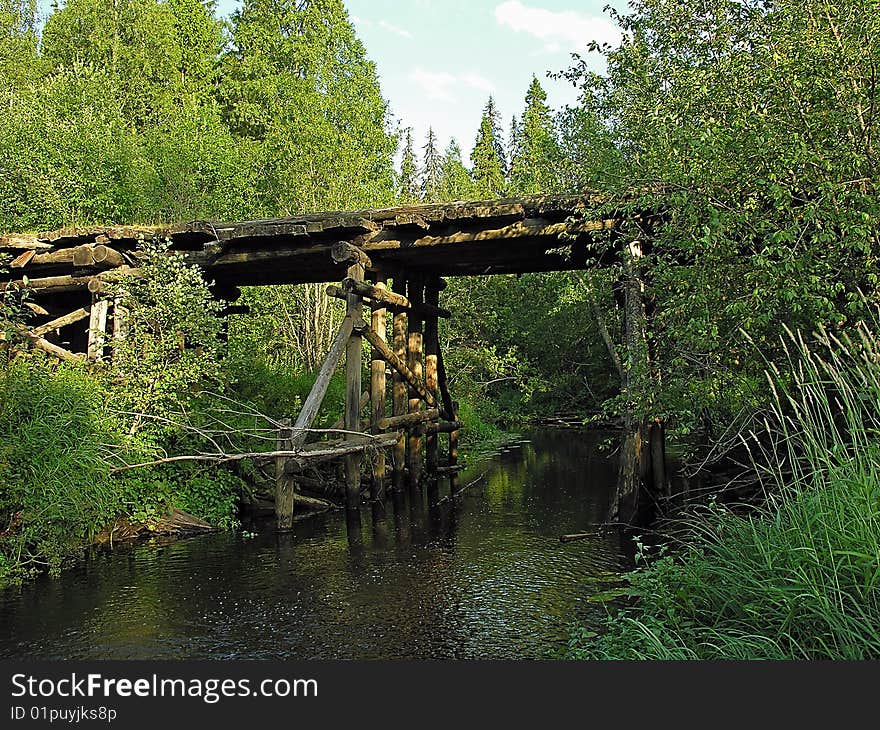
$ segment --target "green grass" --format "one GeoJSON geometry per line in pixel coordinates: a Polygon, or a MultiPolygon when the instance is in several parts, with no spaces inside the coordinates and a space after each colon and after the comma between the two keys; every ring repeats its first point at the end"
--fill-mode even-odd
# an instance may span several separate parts
{"type": "Polygon", "coordinates": [[[663,550],[627,577],[630,600],[624,608],[613,609],[600,630],[574,629],[567,656],[576,659],[867,659],[880,657],[880,441],[880,359],[873,333],[863,326],[851,340],[820,333],[814,346],[792,335],[788,368],[770,373],[777,398],[765,421],[763,438],[748,437],[768,495],[764,507],[744,513],[713,505],[687,521],[685,547],[673,552],[663,550]]]}

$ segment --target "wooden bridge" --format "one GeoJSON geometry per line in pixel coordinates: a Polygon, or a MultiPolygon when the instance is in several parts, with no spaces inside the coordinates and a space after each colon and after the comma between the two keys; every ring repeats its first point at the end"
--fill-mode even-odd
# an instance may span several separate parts
{"type": "MultiPolygon", "coordinates": [[[[449,390],[438,334],[438,319],[452,315],[439,306],[445,276],[508,274],[579,269],[596,264],[593,243],[598,234],[619,231],[619,218],[591,214],[609,201],[592,195],[426,205],[364,211],[320,213],[287,218],[233,223],[196,221],[180,225],[99,227],[0,236],[0,252],[14,256],[7,273],[0,278],[0,287],[26,290],[38,323],[21,333],[36,348],[68,361],[97,360],[103,357],[109,338],[125,336],[125,313],[114,298],[114,284],[123,274],[137,275],[143,241],[164,239],[190,263],[201,265],[218,298],[234,303],[242,286],[340,282],[328,287],[328,294],[346,301],[346,315],[299,417],[279,435],[278,453],[306,456],[310,449],[345,459],[347,508],[358,511],[363,454],[372,453],[372,501],[381,501],[386,481],[385,448],[392,448],[392,475],[396,491],[405,480],[419,484],[425,463],[429,476],[457,471],[458,409],[449,390]],[[345,438],[338,442],[305,444],[312,424],[343,353],[346,361],[346,409],[342,422],[345,438]],[[362,392],[362,338],[372,346],[370,387],[362,392]],[[447,458],[439,457],[439,434],[450,434],[447,458]],[[389,415],[386,367],[393,371],[389,415]],[[393,317],[393,341],[386,343],[389,312],[393,317]],[[365,426],[360,412],[369,404],[370,415],[365,426]]],[[[291,526],[298,459],[282,459],[277,468],[276,510],[280,528],[291,526]]],[[[633,322],[633,311],[644,317],[644,302],[634,309],[627,300],[626,322],[633,322]]],[[[627,243],[628,262],[641,257],[639,243],[627,243]]],[[[641,301],[644,289],[638,286],[623,288],[641,301]]]]}

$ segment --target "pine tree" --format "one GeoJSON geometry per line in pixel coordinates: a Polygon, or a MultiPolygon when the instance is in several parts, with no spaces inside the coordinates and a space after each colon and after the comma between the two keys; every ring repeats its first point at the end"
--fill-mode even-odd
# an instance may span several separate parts
{"type": "Polygon", "coordinates": [[[412,128],[407,128],[405,136],[405,143],[401,163],[401,167],[398,184],[398,193],[401,204],[410,204],[418,201],[420,196],[420,188],[418,183],[419,175],[418,163],[416,159],[412,132],[412,128]]]}
{"type": "Polygon", "coordinates": [[[478,196],[488,198],[501,196],[505,191],[505,159],[498,112],[493,98],[490,97],[483,114],[478,134],[471,157],[476,192],[478,196]]]}
{"type": "Polygon", "coordinates": [[[428,202],[437,202],[440,192],[443,158],[437,147],[437,139],[433,129],[429,128],[426,144],[423,149],[423,161],[421,181],[421,190],[423,199],[428,202]]]}
{"type": "Polygon", "coordinates": [[[558,191],[560,183],[560,168],[562,157],[552,112],[547,104],[547,95],[537,78],[534,77],[526,95],[525,106],[519,131],[518,154],[511,166],[511,189],[518,194],[550,193],[558,191]]]}
{"type": "Polygon", "coordinates": [[[441,178],[439,194],[442,201],[466,200],[475,197],[474,183],[470,173],[463,163],[461,149],[457,141],[453,138],[450,142],[444,155],[441,170],[441,178]]]}

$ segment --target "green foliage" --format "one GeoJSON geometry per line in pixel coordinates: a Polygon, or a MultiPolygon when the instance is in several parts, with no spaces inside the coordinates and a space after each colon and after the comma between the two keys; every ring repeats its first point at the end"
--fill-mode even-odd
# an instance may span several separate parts
{"type": "Polygon", "coordinates": [[[561,160],[561,153],[552,112],[547,105],[547,95],[537,78],[534,77],[527,93],[521,123],[517,124],[515,119],[512,132],[517,138],[511,143],[515,154],[511,159],[510,190],[516,194],[544,194],[556,192],[560,189],[559,171],[561,160]]]}
{"type": "Polygon", "coordinates": [[[752,442],[757,466],[767,480],[769,505],[744,515],[716,506],[690,521],[687,546],[676,555],[662,555],[627,577],[634,604],[610,617],[598,639],[578,630],[573,636],[569,654],[575,658],[739,658],[864,659],[880,657],[880,452],[875,441],[880,423],[880,376],[876,335],[861,325],[858,340],[821,334],[815,344],[791,338],[792,367],[773,376],[777,394],[768,422],[772,431],[752,442]]]}
{"type": "Polygon", "coordinates": [[[490,97],[484,110],[474,148],[471,154],[473,169],[472,173],[477,196],[482,199],[498,197],[504,194],[506,186],[506,164],[499,115],[494,99],[490,97]]]}
{"type": "Polygon", "coordinates": [[[120,303],[127,311],[127,337],[114,340],[112,365],[115,382],[114,403],[130,424],[129,433],[146,430],[159,434],[173,432],[176,427],[167,423],[188,411],[193,400],[207,384],[222,390],[223,377],[220,365],[220,311],[222,304],[213,298],[198,267],[185,264],[181,255],[168,253],[165,245],[146,243],[142,252],[141,276],[128,276],[119,286],[120,303]]]}

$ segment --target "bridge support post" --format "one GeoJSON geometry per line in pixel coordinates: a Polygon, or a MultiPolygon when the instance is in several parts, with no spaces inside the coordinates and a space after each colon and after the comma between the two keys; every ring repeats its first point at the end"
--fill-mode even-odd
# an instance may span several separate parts
{"type": "MultiPolygon", "coordinates": [[[[413,312],[410,316],[407,355],[407,365],[419,381],[423,381],[423,320],[413,312]]],[[[417,428],[410,431],[408,442],[408,464],[410,487],[417,487],[421,484],[422,472],[423,444],[422,434],[417,428]]],[[[410,279],[408,286],[408,298],[417,309],[424,302],[424,282],[419,279],[410,279]]],[[[418,393],[411,388],[409,402],[409,413],[416,413],[421,410],[422,400],[418,393]]]]}
{"type": "MultiPolygon", "coordinates": [[[[459,486],[458,473],[457,469],[459,453],[459,439],[460,431],[457,429],[450,432],[449,437],[448,465],[450,469],[450,493],[454,498],[459,486]]],[[[454,422],[458,423],[459,409],[459,404],[456,400],[453,404],[453,410],[452,417],[454,422]]]]}
{"type": "MultiPolygon", "coordinates": [[[[292,529],[295,505],[295,495],[296,487],[294,479],[286,472],[287,459],[282,457],[275,457],[275,476],[276,480],[275,501],[276,521],[277,529],[283,531],[292,529]]],[[[293,447],[293,437],[294,433],[291,427],[292,423],[291,419],[282,419],[280,423],[281,427],[278,432],[276,442],[276,451],[290,451],[293,447]]]]}
{"type": "MultiPolygon", "coordinates": [[[[440,399],[438,375],[439,333],[439,320],[437,316],[431,316],[426,319],[425,326],[425,387],[439,403],[440,399]]],[[[426,451],[426,469],[429,482],[429,503],[436,503],[439,499],[439,494],[437,490],[437,471],[439,464],[439,431],[429,428],[426,431],[425,445],[426,451]]],[[[425,303],[434,307],[439,307],[440,286],[438,281],[435,279],[428,282],[425,291],[425,303]]],[[[439,425],[440,417],[425,425],[439,425]]]]}
{"type": "MultiPolygon", "coordinates": [[[[360,403],[362,383],[362,337],[358,331],[352,331],[346,346],[346,390],[345,419],[346,440],[354,440],[361,431],[360,416],[360,403]]],[[[345,456],[346,488],[346,507],[351,517],[356,513],[359,520],[360,504],[361,464],[362,456],[359,452],[345,456]]],[[[347,299],[347,316],[354,322],[360,321],[363,308],[362,298],[356,294],[348,294],[347,299]]],[[[357,281],[364,281],[364,267],[362,263],[354,263],[347,271],[349,277],[357,281]]]]}
{"type": "MultiPolygon", "coordinates": [[[[395,355],[403,362],[407,361],[408,341],[408,316],[405,310],[398,310],[395,314],[393,320],[393,347],[395,355]]],[[[393,492],[400,494],[404,489],[407,441],[405,433],[401,431],[400,437],[393,449],[393,492]]],[[[403,377],[396,369],[393,374],[392,395],[392,416],[397,417],[405,415],[408,410],[408,400],[407,387],[403,377]]],[[[403,296],[407,294],[407,280],[401,276],[396,276],[393,282],[393,291],[403,296]]]]}
{"type": "MultiPolygon", "coordinates": [[[[371,364],[371,386],[370,391],[371,407],[370,414],[371,434],[378,435],[381,431],[378,424],[386,416],[386,363],[376,348],[373,346],[371,364]]],[[[384,498],[386,475],[386,459],[384,450],[380,450],[374,459],[371,487],[371,499],[374,518],[384,518],[384,498]]],[[[384,306],[374,305],[371,324],[372,331],[383,341],[387,340],[386,327],[386,310],[384,306]]],[[[376,276],[375,286],[380,289],[386,289],[386,281],[384,277],[376,276]]]]}

